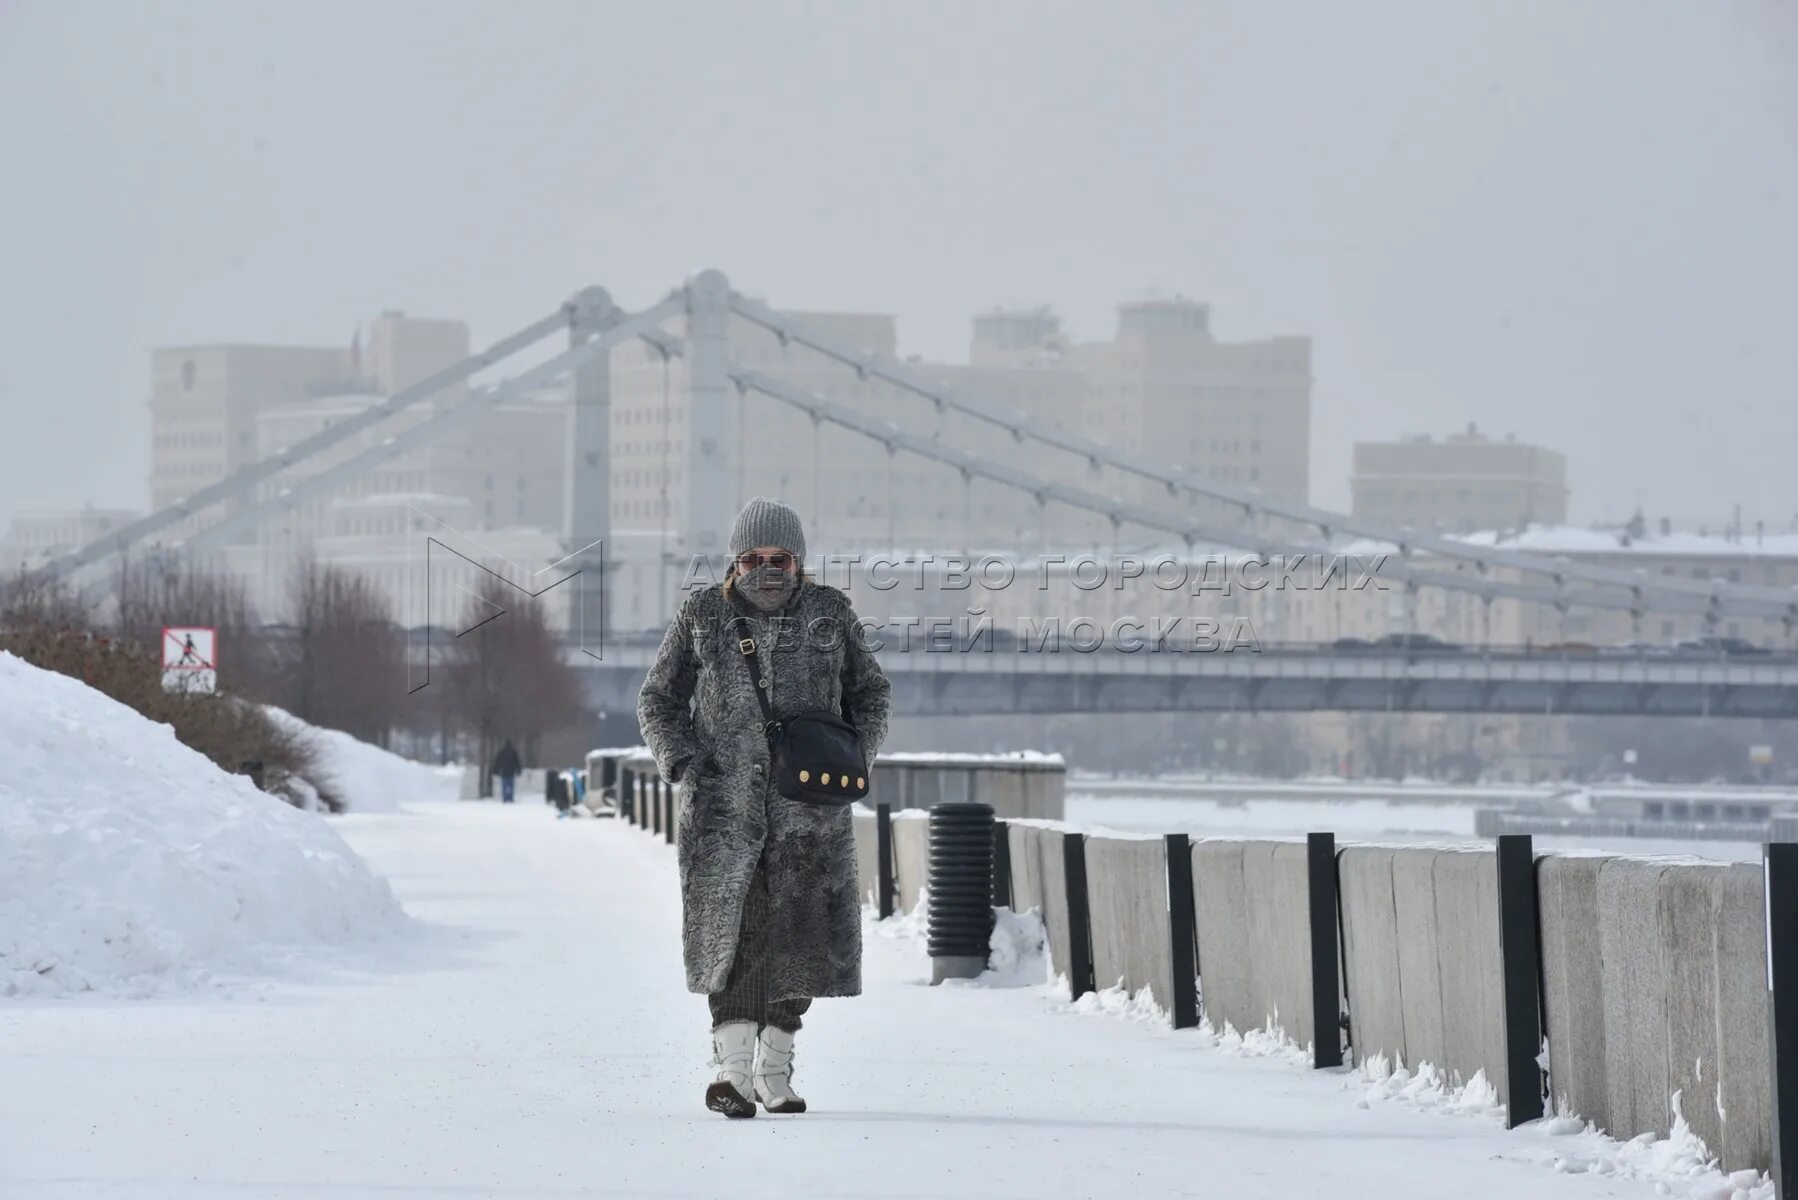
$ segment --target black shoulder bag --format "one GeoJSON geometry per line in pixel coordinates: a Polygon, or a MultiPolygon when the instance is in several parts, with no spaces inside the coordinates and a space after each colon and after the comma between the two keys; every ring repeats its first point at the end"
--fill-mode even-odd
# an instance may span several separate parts
{"type": "Polygon", "coordinates": [[[742,636],[737,647],[749,665],[770,748],[771,768],[778,792],[789,799],[820,805],[845,805],[867,796],[869,768],[860,737],[853,725],[832,711],[814,710],[780,720],[774,716],[754,638],[742,636]]]}

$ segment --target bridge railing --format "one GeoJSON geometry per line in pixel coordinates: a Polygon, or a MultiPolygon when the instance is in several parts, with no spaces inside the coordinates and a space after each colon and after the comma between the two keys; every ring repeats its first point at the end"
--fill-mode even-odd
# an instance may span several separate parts
{"type": "MultiPolygon", "coordinates": [[[[1218,1033],[1265,1030],[1306,1048],[1319,1066],[1340,1062],[1344,1053],[1371,1073],[1430,1064],[1444,1084],[1488,1087],[1516,1124],[1550,1111],[1580,1116],[1623,1141],[1647,1132],[1665,1138],[1682,1119],[1726,1170],[1772,1170],[1775,1135],[1763,869],[1754,865],[1669,862],[1608,855],[1534,855],[1528,837],[1505,837],[1499,845],[1449,848],[1337,845],[1327,833],[1305,841],[1202,839],[1088,833],[1055,821],[1000,821],[1008,853],[994,893],[1043,918],[1053,977],[1064,980],[1071,1000],[1096,987],[1148,992],[1174,1025],[1204,1023],[1218,1033]]],[[[892,814],[888,870],[900,913],[922,902],[928,870],[927,812],[892,814]]],[[[856,817],[864,895],[879,892],[875,813],[856,817]]],[[[1798,943],[1798,928],[1775,928],[1781,943],[1798,943]]]]}
{"type": "MultiPolygon", "coordinates": [[[[1798,863],[1769,851],[1767,867],[1590,854],[1535,854],[1528,835],[1505,835],[1493,846],[1338,845],[1327,832],[1304,840],[1222,839],[1087,832],[1055,820],[1012,816],[997,824],[994,900],[1042,918],[1052,973],[1075,999],[1098,988],[1148,994],[1175,1027],[1204,1024],[1219,1034],[1264,1032],[1306,1048],[1315,1066],[1355,1062],[1370,1074],[1429,1066],[1443,1085],[1480,1088],[1507,1108],[1513,1126],[1552,1112],[1587,1119],[1614,1137],[1669,1136],[1682,1121],[1725,1170],[1776,1170],[1775,1140],[1798,1137],[1798,1103],[1777,1105],[1776,1080],[1798,1083],[1798,985],[1775,992],[1769,962],[1798,962],[1798,863]],[[1769,923],[1769,881],[1778,900],[1769,923]]],[[[925,901],[929,866],[928,809],[854,809],[859,881],[863,900],[908,913],[925,901]]],[[[666,842],[675,842],[680,817],[673,790],[645,753],[618,762],[619,816],[666,842]]]]}

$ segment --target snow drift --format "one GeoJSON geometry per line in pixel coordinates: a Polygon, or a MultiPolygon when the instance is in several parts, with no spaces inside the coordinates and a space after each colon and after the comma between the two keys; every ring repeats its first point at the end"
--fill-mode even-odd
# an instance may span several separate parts
{"type": "Polygon", "coordinates": [[[399,809],[399,798],[456,800],[460,771],[450,773],[387,751],[340,731],[316,727],[273,705],[263,707],[280,728],[298,734],[309,743],[316,756],[318,777],[301,781],[314,792],[331,796],[352,813],[391,812],[399,809]]]}
{"type": "Polygon", "coordinates": [[[0,873],[0,997],[102,991],[139,995],[225,976],[264,973],[291,956],[394,933],[407,923],[385,880],[374,875],[325,821],[257,790],[246,778],[227,774],[176,740],[172,731],[77,681],[33,666],[0,651],[0,842],[6,866],[0,873]]]}

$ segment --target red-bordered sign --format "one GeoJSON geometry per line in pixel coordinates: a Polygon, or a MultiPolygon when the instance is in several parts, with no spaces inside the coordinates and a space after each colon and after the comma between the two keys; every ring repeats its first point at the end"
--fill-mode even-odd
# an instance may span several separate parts
{"type": "Polygon", "coordinates": [[[211,627],[164,627],[162,633],[162,683],[165,691],[212,693],[216,688],[216,629],[211,627]]]}

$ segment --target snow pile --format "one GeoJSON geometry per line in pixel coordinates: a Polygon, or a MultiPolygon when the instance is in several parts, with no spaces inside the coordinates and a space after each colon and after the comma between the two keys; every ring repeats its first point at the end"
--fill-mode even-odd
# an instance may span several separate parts
{"type": "MultiPolygon", "coordinates": [[[[1552,1148],[1552,1168],[1562,1174],[1584,1174],[1653,1183],[1658,1193],[1704,1200],[1774,1200],[1772,1181],[1755,1171],[1720,1172],[1715,1158],[1683,1117],[1680,1094],[1670,1097],[1674,1119],[1670,1136],[1661,1140],[1649,1132],[1623,1142],[1609,1136],[1589,1122],[1565,1113],[1524,1125],[1516,1132],[1539,1139],[1552,1148]]],[[[1366,1091],[1355,1106],[1366,1109],[1379,1102],[1396,1101],[1424,1110],[1476,1116],[1499,1124],[1505,1110],[1496,1088],[1481,1071],[1459,1086],[1431,1064],[1421,1064],[1414,1074],[1382,1055],[1373,1055],[1360,1066],[1358,1076],[1366,1091]]]]}
{"type": "Polygon", "coordinates": [[[1168,1023],[1168,1014],[1155,1000],[1150,988],[1146,986],[1133,993],[1120,983],[1108,988],[1086,993],[1067,1007],[1077,1014],[1115,1016],[1164,1028],[1168,1023]]]}
{"type": "MultiPolygon", "coordinates": [[[[944,981],[944,986],[971,986],[987,988],[1041,987],[1049,982],[1046,930],[1039,914],[1034,910],[1019,915],[1007,907],[996,907],[994,928],[990,937],[987,969],[973,979],[944,981]]],[[[920,904],[920,913],[927,906],[920,904]]]]}
{"type": "Polygon", "coordinates": [[[1396,1064],[1385,1055],[1374,1054],[1361,1065],[1361,1074],[1371,1085],[1356,1107],[1366,1108],[1377,1102],[1397,1099],[1420,1108],[1457,1113],[1484,1114],[1495,1117],[1502,1116],[1504,1109],[1498,1092],[1482,1069],[1464,1084],[1457,1084],[1431,1063],[1422,1063],[1413,1074],[1400,1062],[1396,1064]]]}
{"type": "Polygon", "coordinates": [[[988,969],[974,981],[982,987],[1023,987],[1044,985],[1048,979],[1047,933],[1040,914],[1034,910],[1019,915],[1007,907],[996,907],[994,928],[989,943],[988,969]]]}
{"type": "Polygon", "coordinates": [[[360,740],[344,732],[316,727],[275,706],[264,706],[270,717],[286,730],[297,733],[310,743],[318,759],[318,778],[299,782],[337,799],[350,813],[397,812],[401,799],[456,799],[461,773],[460,768],[445,769],[416,762],[360,740]]]}
{"type": "Polygon", "coordinates": [[[81,683],[0,652],[0,845],[5,847],[5,869],[0,872],[0,996],[49,995],[96,991],[141,995],[172,986],[192,986],[215,976],[266,972],[281,958],[397,931],[407,923],[386,882],[373,874],[325,822],[255,788],[247,778],[227,774],[177,741],[171,731],[81,683]]]}

